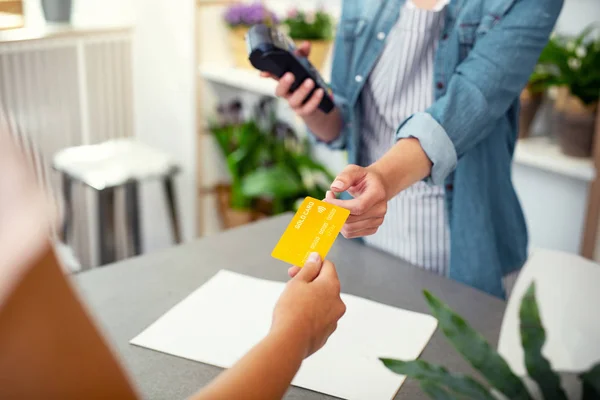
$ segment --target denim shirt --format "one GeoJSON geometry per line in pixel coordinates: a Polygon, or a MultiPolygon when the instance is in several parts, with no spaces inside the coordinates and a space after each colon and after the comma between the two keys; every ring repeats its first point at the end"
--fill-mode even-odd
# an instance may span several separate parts
{"type": "MultiPolygon", "coordinates": [[[[445,27],[442,31],[435,59],[433,92],[436,100],[430,108],[409,118],[398,127],[397,139],[416,137],[433,164],[429,182],[446,185],[446,200],[451,237],[451,251],[449,277],[498,297],[505,297],[502,277],[521,268],[527,258],[528,235],[523,213],[511,181],[511,165],[518,133],[519,96],[547,42],[562,8],[563,0],[452,0],[447,8],[445,27]]],[[[344,121],[341,136],[327,145],[335,149],[347,149],[349,164],[356,164],[361,122],[359,95],[385,44],[385,39],[398,18],[404,0],[343,0],[342,16],[335,41],[331,87],[344,121]]]]}

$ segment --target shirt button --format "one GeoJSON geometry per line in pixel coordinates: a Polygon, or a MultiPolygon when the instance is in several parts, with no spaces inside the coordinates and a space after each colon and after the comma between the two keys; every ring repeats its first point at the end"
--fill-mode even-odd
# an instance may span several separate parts
{"type": "Polygon", "coordinates": [[[355,78],[355,80],[357,83],[361,83],[363,81],[363,77],[361,75],[357,75],[355,78]]]}
{"type": "Polygon", "coordinates": [[[449,37],[448,33],[444,33],[442,39],[443,40],[447,40],[449,37]]]}
{"type": "Polygon", "coordinates": [[[379,32],[377,35],[377,39],[381,41],[385,39],[386,36],[384,32],[379,32]]]}
{"type": "Polygon", "coordinates": [[[437,82],[436,87],[440,90],[442,90],[444,87],[444,83],[440,82],[437,82]]]}

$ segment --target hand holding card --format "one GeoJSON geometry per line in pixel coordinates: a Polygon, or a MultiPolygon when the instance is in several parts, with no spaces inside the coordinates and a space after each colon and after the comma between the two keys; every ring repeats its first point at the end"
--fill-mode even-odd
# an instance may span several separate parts
{"type": "Polygon", "coordinates": [[[350,214],[348,210],[307,196],[273,251],[271,256],[292,265],[300,267],[304,265],[309,255],[314,252],[318,253],[324,260],[332,246],[350,214]]]}

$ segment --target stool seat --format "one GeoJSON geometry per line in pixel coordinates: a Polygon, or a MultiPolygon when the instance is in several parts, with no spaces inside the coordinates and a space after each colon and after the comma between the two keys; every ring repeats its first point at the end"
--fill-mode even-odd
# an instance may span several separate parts
{"type": "Polygon", "coordinates": [[[97,220],[99,265],[105,265],[116,261],[116,247],[121,241],[117,240],[115,228],[115,194],[117,190],[123,190],[125,195],[125,222],[127,234],[126,244],[133,255],[142,254],[141,241],[141,218],[139,208],[139,186],[146,180],[161,180],[164,191],[173,235],[176,243],[181,243],[181,232],[178,214],[174,180],[179,168],[173,159],[167,154],[130,138],[123,138],[97,144],[73,147],[62,150],[53,156],[53,168],[61,174],[63,195],[65,203],[65,221],[63,225],[62,240],[67,245],[73,230],[73,204],[72,185],[77,182],[87,186],[93,190],[97,198],[97,220]]]}
{"type": "Polygon", "coordinates": [[[169,155],[130,138],[125,138],[108,141],[98,144],[73,147],[65,149],[55,154],[53,161],[53,167],[58,171],[67,175],[72,179],[98,190],[122,186],[131,181],[142,181],[161,178],[177,173],[178,167],[169,155]]]}

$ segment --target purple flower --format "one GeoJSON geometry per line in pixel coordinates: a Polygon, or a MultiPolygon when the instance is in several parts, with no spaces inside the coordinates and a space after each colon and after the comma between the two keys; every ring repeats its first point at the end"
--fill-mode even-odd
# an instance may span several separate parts
{"type": "Polygon", "coordinates": [[[243,25],[248,26],[266,22],[268,16],[270,16],[273,23],[278,25],[279,20],[275,14],[266,8],[260,3],[254,3],[252,4],[236,4],[228,8],[225,14],[225,21],[231,26],[243,25]]]}

